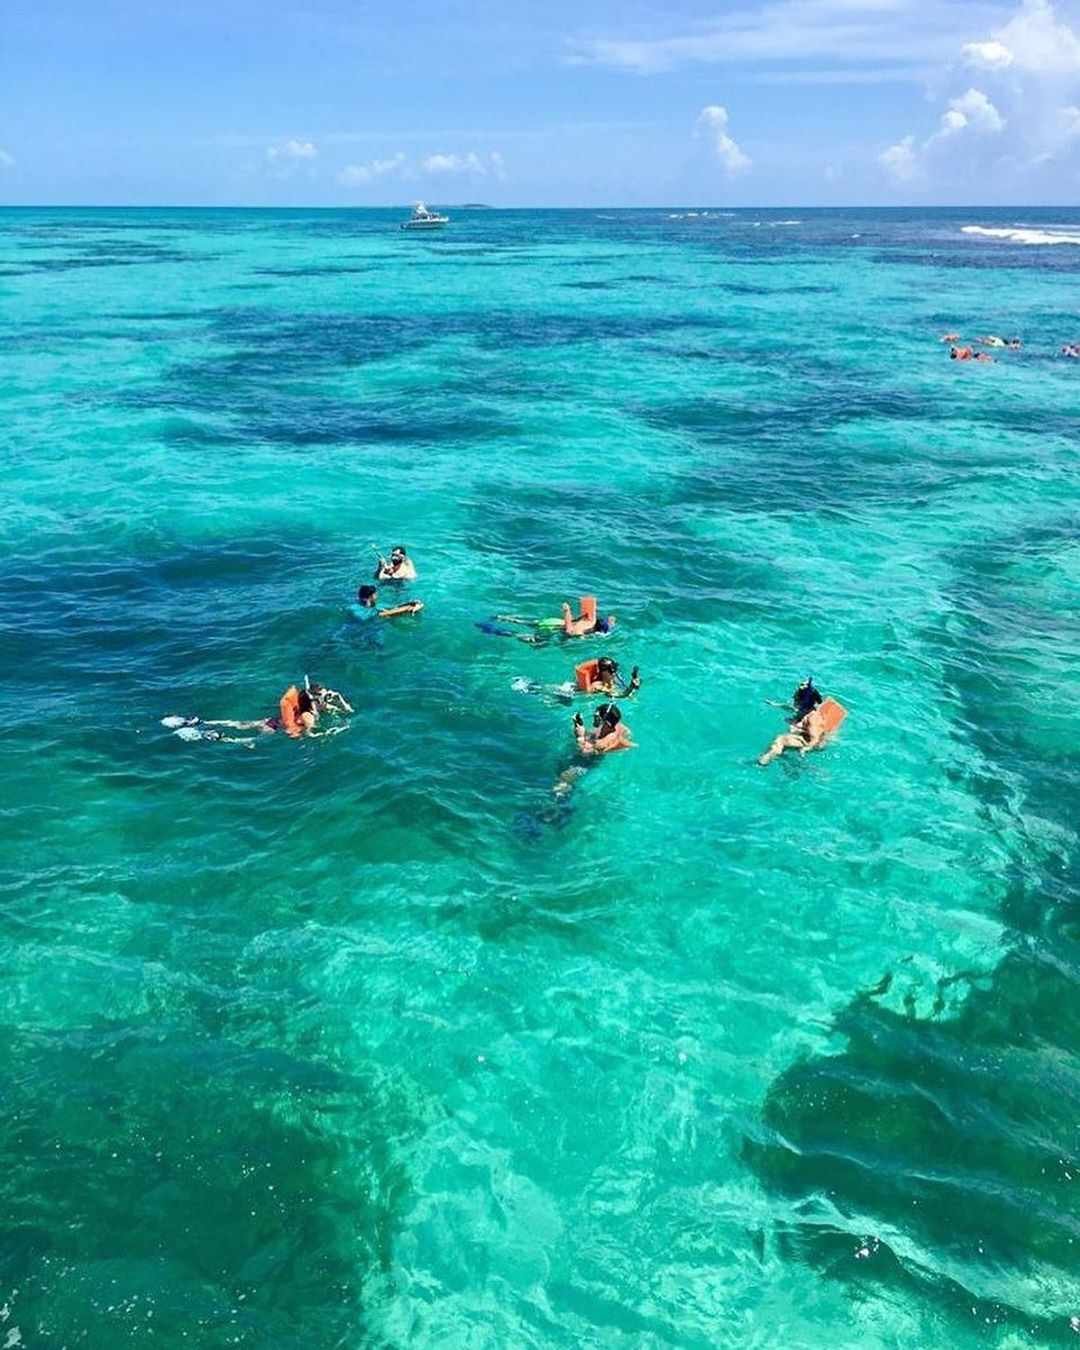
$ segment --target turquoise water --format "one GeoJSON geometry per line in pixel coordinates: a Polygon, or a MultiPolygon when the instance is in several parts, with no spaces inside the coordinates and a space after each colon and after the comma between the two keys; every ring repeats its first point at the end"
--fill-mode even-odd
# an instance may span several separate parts
{"type": "Polygon", "coordinates": [[[1080,702],[1080,367],[1055,355],[1075,338],[1080,247],[964,233],[964,224],[1080,227],[1080,212],[748,212],[671,212],[459,212],[443,236],[408,237],[388,212],[0,211],[0,443],[8,484],[2,509],[3,817],[8,844],[0,892],[0,1030],[7,1069],[0,1129],[0,1333],[8,1346],[1003,1347],[1071,1343],[1080,1304],[1080,1039],[1076,710],[1080,702]],[[560,803],[550,787],[572,760],[568,705],[511,685],[565,681],[584,644],[529,647],[479,633],[474,622],[504,611],[544,614],[588,590],[620,619],[604,650],[643,671],[643,692],[625,711],[640,748],[600,764],[560,803]],[[262,717],[304,672],[346,691],[358,710],[346,733],[318,741],[188,745],[160,725],[163,714],[262,717]],[[758,770],[752,760],[783,723],[773,707],[809,671],[851,710],[841,735],[823,754],[758,770]],[[370,541],[411,547],[424,614],[361,631],[346,610],[371,564],[370,541]],[[950,364],[939,334],[1019,331],[1026,348],[986,367],[950,364]]]}

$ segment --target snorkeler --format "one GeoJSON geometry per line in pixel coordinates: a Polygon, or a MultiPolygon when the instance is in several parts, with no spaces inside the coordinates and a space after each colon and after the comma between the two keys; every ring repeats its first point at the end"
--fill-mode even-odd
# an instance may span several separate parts
{"type": "Polygon", "coordinates": [[[595,693],[603,693],[610,697],[629,698],[639,689],[641,684],[638,666],[632,668],[629,682],[624,681],[619,675],[618,663],[612,658],[604,656],[580,663],[575,669],[575,682],[577,691],[588,694],[595,693]]]}
{"type": "Polygon", "coordinates": [[[593,715],[593,731],[586,732],[584,721],[580,713],[574,714],[573,729],[580,753],[587,755],[600,755],[623,749],[635,748],[630,729],[623,721],[621,712],[612,702],[599,705],[593,715]]]}
{"type": "Polygon", "coordinates": [[[399,545],[392,549],[389,560],[379,555],[378,564],[374,576],[375,581],[409,581],[417,579],[417,571],[404,546],[399,545]]]}
{"type": "Polygon", "coordinates": [[[355,711],[341,693],[310,681],[305,676],[304,687],[290,686],[280,698],[278,715],[253,720],[203,719],[199,717],[169,716],[161,719],[162,723],[182,739],[224,741],[253,745],[253,739],[225,736],[220,729],[254,731],[262,735],[283,732],[293,738],[330,735],[345,729],[341,727],[321,732],[316,730],[321,713],[348,714],[355,711]]]}
{"type": "MultiPolygon", "coordinates": [[[[596,709],[593,716],[593,731],[586,731],[584,720],[579,712],[572,718],[572,726],[579,755],[589,758],[594,765],[603,755],[630,748],[636,748],[630,729],[622,720],[622,713],[613,703],[604,703],[596,709]]],[[[570,793],[574,785],[587,771],[587,765],[579,763],[567,768],[559,774],[552,790],[557,797],[564,797],[570,793]]]]}
{"type": "Polygon", "coordinates": [[[420,612],[424,607],[423,602],[419,600],[408,601],[399,605],[383,609],[377,608],[378,590],[375,585],[365,584],[358,587],[357,602],[349,607],[349,611],[357,621],[366,622],[375,619],[386,619],[420,612]]]}
{"type": "Polygon", "coordinates": [[[758,765],[766,766],[789,749],[795,749],[802,755],[812,750],[821,749],[828,731],[823,714],[815,708],[792,724],[791,730],[776,737],[768,749],[758,759],[758,765]]]}
{"type": "Polygon", "coordinates": [[[495,614],[490,621],[476,621],[476,627],[490,635],[513,638],[530,645],[544,645],[556,634],[576,638],[594,634],[606,634],[614,627],[616,620],[614,615],[598,616],[596,597],[584,596],[580,602],[580,614],[575,618],[569,605],[564,603],[562,616],[558,618],[527,618],[513,614],[495,614]],[[532,634],[519,634],[499,625],[510,624],[532,629],[532,634]]]}

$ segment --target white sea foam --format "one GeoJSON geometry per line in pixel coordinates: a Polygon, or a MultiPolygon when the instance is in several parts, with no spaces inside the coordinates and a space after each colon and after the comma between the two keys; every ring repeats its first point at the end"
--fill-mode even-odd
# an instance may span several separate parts
{"type": "Polygon", "coordinates": [[[961,232],[968,235],[997,239],[1028,245],[1046,245],[1065,244],[1080,245],[1080,236],[1075,227],[1063,227],[1040,229],[1025,227],[986,227],[975,225],[961,226],[961,232]]]}

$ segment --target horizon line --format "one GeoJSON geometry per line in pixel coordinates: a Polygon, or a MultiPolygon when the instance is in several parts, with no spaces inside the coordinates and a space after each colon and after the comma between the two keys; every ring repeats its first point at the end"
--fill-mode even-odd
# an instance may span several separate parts
{"type": "MultiPolygon", "coordinates": [[[[659,202],[646,205],[625,205],[611,204],[577,205],[529,203],[511,206],[477,202],[446,202],[429,195],[425,200],[449,209],[469,209],[497,211],[559,210],[564,211],[641,211],[674,209],[734,212],[750,211],[937,210],[1080,210],[1080,205],[1030,202],[1001,204],[977,203],[896,203],[888,204],[851,202],[826,204],[733,205],[729,203],[659,202]]],[[[181,202],[138,203],[124,202],[0,203],[0,210],[150,210],[339,211],[392,210],[403,209],[422,199],[411,198],[407,200],[372,204],[345,203],[331,204],[256,204],[181,202]]]]}

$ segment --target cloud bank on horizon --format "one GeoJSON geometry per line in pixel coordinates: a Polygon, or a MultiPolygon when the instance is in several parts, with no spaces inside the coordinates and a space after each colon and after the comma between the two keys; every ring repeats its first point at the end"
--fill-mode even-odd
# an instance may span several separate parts
{"type": "Polygon", "coordinates": [[[586,12],[564,0],[550,0],[540,20],[533,8],[479,0],[466,9],[410,13],[380,0],[358,15],[335,0],[310,0],[303,12],[240,0],[226,12],[209,0],[192,0],[182,16],[149,13],[134,0],[117,0],[110,25],[87,29],[75,0],[42,0],[41,11],[17,13],[6,34],[8,79],[0,89],[0,201],[233,201],[243,204],[372,203],[464,194],[508,204],[651,204],[721,201],[736,205],[981,201],[1071,203],[1080,191],[1080,0],[956,0],[931,8],[921,0],[734,0],[679,0],[662,13],[641,0],[600,0],[586,12]],[[203,75],[193,96],[192,69],[203,75]]]}

